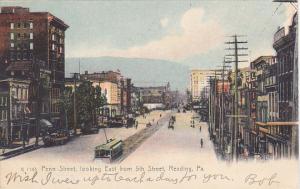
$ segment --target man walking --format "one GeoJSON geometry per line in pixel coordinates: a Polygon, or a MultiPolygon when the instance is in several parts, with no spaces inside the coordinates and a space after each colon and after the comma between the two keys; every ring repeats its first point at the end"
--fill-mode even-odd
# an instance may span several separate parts
{"type": "Polygon", "coordinates": [[[201,126],[199,126],[199,129],[201,133],[201,126]]]}

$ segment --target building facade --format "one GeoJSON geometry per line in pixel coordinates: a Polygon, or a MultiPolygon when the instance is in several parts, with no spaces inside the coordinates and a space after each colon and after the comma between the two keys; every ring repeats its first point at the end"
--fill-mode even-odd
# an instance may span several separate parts
{"type": "Polygon", "coordinates": [[[36,135],[36,131],[34,125],[29,124],[31,115],[29,108],[29,97],[28,99],[30,81],[26,80],[22,80],[10,78],[8,79],[0,80],[0,140],[2,145],[6,146],[26,140],[36,135]]]}
{"type": "Polygon", "coordinates": [[[208,80],[208,76],[212,76],[214,74],[213,71],[207,70],[201,70],[195,69],[190,71],[190,89],[192,97],[192,101],[199,101],[201,97],[202,94],[205,95],[207,94],[204,92],[208,92],[207,86],[208,86],[207,82],[208,80]]]}
{"type": "Polygon", "coordinates": [[[103,94],[106,96],[107,102],[103,110],[103,114],[107,116],[113,117],[122,115],[126,115],[132,113],[131,96],[132,84],[130,78],[126,78],[122,76],[119,70],[115,71],[106,71],[90,73],[86,70],[85,73],[80,75],[81,80],[88,80],[92,82],[94,87],[95,86],[99,85],[103,94]]]}
{"type": "Polygon", "coordinates": [[[148,108],[149,110],[154,109],[163,109],[168,108],[171,103],[170,100],[171,100],[170,89],[170,85],[168,84],[165,86],[146,87],[139,87],[141,101],[143,104],[143,106],[148,108]]]}
{"type": "Polygon", "coordinates": [[[33,109],[37,109],[36,111],[41,113],[39,117],[49,120],[57,126],[61,128],[64,124],[64,119],[63,110],[60,109],[59,105],[60,95],[64,89],[65,61],[65,32],[68,27],[63,21],[48,12],[30,12],[29,8],[17,7],[2,7],[0,17],[0,39],[1,43],[0,48],[0,71],[2,75],[9,77],[26,79],[30,80],[29,102],[31,104],[29,108],[33,111],[33,109]],[[35,98],[31,98],[36,95],[39,84],[44,84],[45,89],[43,96],[39,96],[35,98]],[[45,78],[39,78],[40,72],[44,73],[45,78]],[[38,107],[35,106],[40,103],[42,104],[38,107]]]}
{"type": "Polygon", "coordinates": [[[284,27],[279,29],[274,35],[274,39],[273,48],[275,49],[278,62],[277,69],[278,77],[277,81],[278,89],[279,119],[280,123],[273,123],[273,132],[280,133],[283,141],[284,145],[280,143],[276,143],[277,147],[277,151],[274,151],[278,157],[293,157],[298,156],[299,148],[298,139],[299,135],[298,122],[298,86],[298,57],[297,36],[298,19],[297,12],[293,17],[290,25],[287,32],[284,27]]]}

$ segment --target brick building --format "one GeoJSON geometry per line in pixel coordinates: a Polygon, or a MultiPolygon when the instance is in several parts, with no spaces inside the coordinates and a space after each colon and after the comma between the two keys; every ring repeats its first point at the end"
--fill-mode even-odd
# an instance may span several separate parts
{"type": "MultiPolygon", "coordinates": [[[[17,7],[2,7],[0,17],[0,74],[5,78],[11,77],[16,78],[26,79],[30,80],[29,101],[31,112],[37,112],[40,117],[51,121],[58,126],[63,126],[63,113],[58,104],[61,94],[64,89],[65,61],[65,31],[69,26],[61,20],[48,12],[30,12],[29,8],[17,7]],[[44,90],[38,92],[39,85],[43,85],[44,90]]],[[[33,114],[32,117],[38,116],[33,114]]]]}

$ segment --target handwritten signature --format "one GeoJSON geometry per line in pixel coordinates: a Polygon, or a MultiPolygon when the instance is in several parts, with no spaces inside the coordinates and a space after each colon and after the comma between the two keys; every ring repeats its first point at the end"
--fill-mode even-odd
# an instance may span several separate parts
{"type": "Polygon", "coordinates": [[[271,176],[265,177],[260,177],[256,174],[250,173],[252,174],[247,175],[244,180],[244,184],[245,183],[249,185],[253,185],[258,184],[256,185],[261,186],[265,184],[266,184],[270,186],[273,184],[277,183],[281,183],[279,181],[275,180],[277,176],[277,173],[272,174],[271,176]]]}

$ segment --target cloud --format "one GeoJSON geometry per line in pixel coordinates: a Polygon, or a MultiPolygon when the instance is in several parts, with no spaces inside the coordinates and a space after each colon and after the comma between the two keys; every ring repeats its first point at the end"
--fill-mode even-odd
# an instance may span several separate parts
{"type": "Polygon", "coordinates": [[[160,20],[160,24],[162,28],[164,28],[168,26],[169,20],[168,18],[164,18],[160,20]]]}
{"type": "MultiPolygon", "coordinates": [[[[90,56],[112,56],[116,57],[139,58],[160,59],[176,61],[180,61],[193,56],[202,54],[207,52],[215,48],[221,44],[223,44],[223,32],[221,27],[217,21],[208,17],[204,17],[205,13],[202,8],[192,8],[185,12],[182,16],[180,22],[180,31],[176,32],[170,31],[169,33],[157,40],[154,40],[142,45],[137,46],[133,46],[126,49],[107,49],[100,47],[96,50],[89,50],[89,52],[77,52],[80,54],[84,53],[86,57],[86,53],[90,56]]],[[[161,19],[162,26],[168,24],[168,19],[161,19]]]]}

